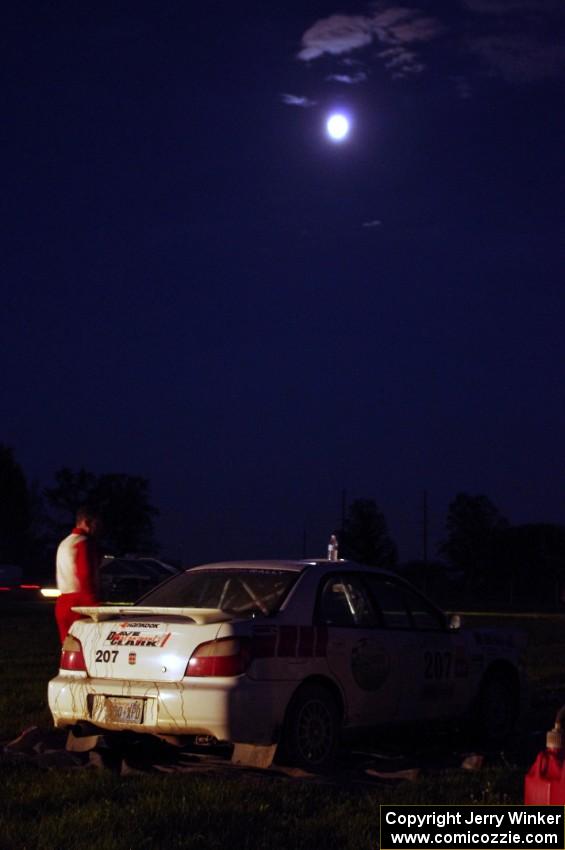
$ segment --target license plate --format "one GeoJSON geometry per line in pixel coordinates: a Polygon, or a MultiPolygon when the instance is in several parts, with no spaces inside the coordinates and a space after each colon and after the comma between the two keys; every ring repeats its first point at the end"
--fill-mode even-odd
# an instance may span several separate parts
{"type": "Polygon", "coordinates": [[[109,723],[135,723],[140,724],[143,720],[144,700],[128,698],[95,696],[92,713],[92,717],[93,721],[109,723]]]}

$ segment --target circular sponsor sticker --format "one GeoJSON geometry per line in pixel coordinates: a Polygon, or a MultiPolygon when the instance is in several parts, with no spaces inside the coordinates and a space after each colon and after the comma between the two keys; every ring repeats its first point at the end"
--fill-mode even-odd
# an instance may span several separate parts
{"type": "Polygon", "coordinates": [[[388,655],[382,647],[365,644],[358,644],[352,649],[351,664],[353,677],[361,689],[371,691],[379,689],[384,683],[390,674],[390,660],[388,655]]]}

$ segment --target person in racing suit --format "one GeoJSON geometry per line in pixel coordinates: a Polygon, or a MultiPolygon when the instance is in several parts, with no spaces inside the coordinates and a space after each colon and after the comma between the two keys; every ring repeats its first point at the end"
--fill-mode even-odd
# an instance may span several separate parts
{"type": "Polygon", "coordinates": [[[55,615],[61,641],[63,643],[72,623],[82,616],[71,610],[74,605],[98,605],[98,569],[100,559],[95,539],[100,527],[100,520],[98,514],[86,505],[77,510],[75,526],[70,534],[58,546],[56,557],[56,580],[60,595],[56,601],[55,615]]]}

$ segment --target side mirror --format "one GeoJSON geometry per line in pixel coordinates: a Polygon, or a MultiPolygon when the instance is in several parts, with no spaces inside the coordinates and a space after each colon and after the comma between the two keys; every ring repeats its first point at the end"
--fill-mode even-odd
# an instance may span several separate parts
{"type": "Polygon", "coordinates": [[[448,626],[449,630],[456,631],[460,629],[462,625],[462,617],[458,614],[450,614],[448,621],[448,626]]]}

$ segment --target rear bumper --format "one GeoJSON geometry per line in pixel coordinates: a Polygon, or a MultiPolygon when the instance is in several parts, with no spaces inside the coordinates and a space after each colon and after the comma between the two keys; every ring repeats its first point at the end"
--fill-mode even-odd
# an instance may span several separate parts
{"type": "Polygon", "coordinates": [[[295,682],[276,682],[276,691],[267,683],[254,681],[245,676],[230,678],[185,679],[176,683],[124,682],[101,679],[94,679],[78,674],[60,674],[48,683],[48,702],[56,727],[70,726],[80,721],[92,723],[102,729],[135,731],[141,733],[185,735],[199,734],[212,736],[223,741],[263,744],[275,743],[278,739],[287,704],[296,686],[295,682]],[[143,700],[143,719],[141,723],[107,721],[92,713],[95,702],[99,707],[102,697],[117,697],[143,700]]]}

